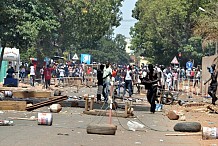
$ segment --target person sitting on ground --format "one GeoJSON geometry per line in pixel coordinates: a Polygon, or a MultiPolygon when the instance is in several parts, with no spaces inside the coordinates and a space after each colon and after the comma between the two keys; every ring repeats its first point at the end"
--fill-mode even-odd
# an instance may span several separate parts
{"type": "Polygon", "coordinates": [[[10,65],[7,71],[7,75],[6,78],[13,78],[13,75],[15,72],[14,68],[11,66],[10,65]]]}

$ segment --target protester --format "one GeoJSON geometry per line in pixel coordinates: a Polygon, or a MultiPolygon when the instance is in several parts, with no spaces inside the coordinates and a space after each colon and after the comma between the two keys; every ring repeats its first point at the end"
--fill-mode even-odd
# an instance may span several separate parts
{"type": "Polygon", "coordinates": [[[45,67],[43,66],[40,70],[41,82],[42,85],[44,82],[44,71],[45,67]]]}
{"type": "Polygon", "coordinates": [[[13,78],[13,75],[15,72],[14,68],[11,66],[10,65],[7,71],[7,75],[6,78],[13,78]]]}
{"type": "Polygon", "coordinates": [[[30,67],[30,82],[31,86],[34,86],[35,78],[35,68],[33,64],[31,62],[30,67]]]}
{"type": "Polygon", "coordinates": [[[103,75],[104,65],[102,64],[101,63],[100,68],[101,69],[97,70],[97,78],[98,82],[97,85],[98,83],[97,96],[97,102],[100,103],[101,101],[101,95],[103,92],[103,75]]]}
{"type": "Polygon", "coordinates": [[[173,77],[173,88],[174,90],[178,90],[178,83],[179,85],[178,80],[178,75],[179,77],[177,70],[175,68],[172,75],[173,77]]]}
{"type": "Polygon", "coordinates": [[[60,69],[58,69],[59,73],[59,85],[61,80],[63,84],[64,81],[63,81],[65,70],[64,72],[64,67],[60,67],[60,69]]]}
{"type": "Polygon", "coordinates": [[[199,68],[198,67],[195,73],[195,77],[194,88],[197,84],[198,87],[200,80],[201,76],[201,72],[199,68]]]}
{"type": "Polygon", "coordinates": [[[24,82],[24,79],[26,75],[26,70],[24,65],[23,62],[21,68],[20,73],[20,77],[22,82],[24,82]]]}
{"type": "Polygon", "coordinates": [[[108,100],[109,92],[110,88],[109,90],[110,85],[110,81],[112,73],[112,68],[111,70],[110,64],[111,63],[107,62],[103,72],[103,82],[104,80],[103,87],[103,91],[104,101],[107,102],[108,100]]]}
{"type": "Polygon", "coordinates": [[[54,69],[50,68],[50,67],[48,64],[47,66],[44,70],[43,72],[45,81],[45,86],[46,90],[50,85],[50,81],[52,76],[52,70],[54,69]]]}
{"type": "Polygon", "coordinates": [[[217,100],[216,94],[217,88],[217,79],[218,71],[216,69],[216,65],[214,64],[212,64],[209,72],[211,73],[211,77],[203,84],[206,85],[211,79],[211,82],[208,88],[208,93],[212,98],[212,104],[215,105],[215,103],[217,100]]]}
{"type": "Polygon", "coordinates": [[[153,66],[154,65],[150,64],[148,66],[148,72],[146,77],[145,78],[141,78],[141,80],[142,84],[146,85],[147,91],[147,97],[148,101],[150,104],[151,105],[150,110],[151,113],[155,113],[156,106],[155,102],[157,97],[156,97],[158,82],[160,82],[160,75],[155,71],[154,70],[153,66]]]}
{"type": "Polygon", "coordinates": [[[124,82],[125,82],[124,86],[123,97],[125,96],[126,90],[128,87],[129,97],[131,97],[133,92],[131,91],[133,91],[132,84],[133,78],[133,74],[131,66],[127,66],[127,69],[124,76],[124,82]]]}

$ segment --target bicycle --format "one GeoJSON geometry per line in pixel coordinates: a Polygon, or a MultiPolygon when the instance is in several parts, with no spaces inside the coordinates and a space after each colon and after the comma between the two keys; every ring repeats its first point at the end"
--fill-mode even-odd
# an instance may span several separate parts
{"type": "Polygon", "coordinates": [[[159,103],[167,105],[173,104],[174,102],[174,101],[178,100],[178,98],[181,93],[179,91],[175,92],[169,91],[171,90],[166,90],[160,87],[158,87],[157,98],[159,98],[159,103]]]}

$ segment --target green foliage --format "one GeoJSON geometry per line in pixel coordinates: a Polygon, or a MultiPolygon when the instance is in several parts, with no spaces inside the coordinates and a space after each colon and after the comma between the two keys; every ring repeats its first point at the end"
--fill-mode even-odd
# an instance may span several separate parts
{"type": "Polygon", "coordinates": [[[111,1],[105,0],[98,1],[92,0],[66,0],[62,7],[58,8],[58,15],[61,25],[61,26],[57,31],[57,43],[62,51],[73,49],[77,49],[78,50],[86,48],[87,49],[92,49],[96,48],[96,42],[103,37],[106,33],[111,27],[120,25],[120,19],[121,21],[119,6],[120,8],[122,0],[115,0],[111,1]]]}
{"type": "Polygon", "coordinates": [[[157,0],[139,0],[136,4],[136,6],[133,12],[133,17],[139,20],[136,24],[134,28],[131,29],[132,42],[133,46],[132,47],[138,52],[140,52],[152,62],[155,63],[169,65],[173,57],[178,55],[179,52],[185,52],[184,58],[182,58],[181,63],[185,62],[189,60],[188,58],[196,60],[197,63],[201,63],[201,57],[203,56],[201,44],[201,38],[194,38],[193,29],[196,24],[198,15],[199,15],[198,8],[201,4],[206,3],[206,1],[200,0],[196,1],[184,0],[165,0],[161,1],[157,0]]]}
{"type": "MultiPolygon", "coordinates": [[[[106,35],[106,34],[111,27],[120,25],[121,15],[120,9],[122,0],[102,0],[98,1],[94,0],[25,0],[1,0],[0,3],[1,8],[0,15],[0,37],[2,46],[14,47],[18,48],[22,54],[22,59],[27,60],[31,57],[37,57],[40,63],[42,63],[44,56],[53,57],[55,53],[59,51],[60,55],[64,52],[69,52],[75,50],[87,49],[91,52],[92,49],[98,49],[98,43],[101,38],[106,35]],[[28,48],[35,48],[33,53],[29,54],[33,49],[28,48]]],[[[96,50],[95,54],[99,54],[96,50]]],[[[110,49],[114,49],[112,46],[110,49]]]]}
{"type": "Polygon", "coordinates": [[[123,35],[118,35],[114,38],[110,37],[113,35],[107,35],[103,37],[97,42],[97,48],[95,49],[89,50],[91,49],[85,49],[79,50],[78,49],[77,54],[90,54],[92,57],[92,61],[95,62],[106,63],[106,61],[108,61],[112,63],[124,64],[128,64],[130,60],[129,56],[126,52],[125,49],[126,45],[125,38],[123,35]]]}

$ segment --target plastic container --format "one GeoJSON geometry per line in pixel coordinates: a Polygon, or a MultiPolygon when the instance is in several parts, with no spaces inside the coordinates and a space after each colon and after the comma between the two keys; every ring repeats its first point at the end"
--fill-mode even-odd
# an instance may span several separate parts
{"type": "Polygon", "coordinates": [[[156,111],[162,111],[163,107],[163,105],[161,104],[156,104],[155,112],[156,111]]]}
{"type": "Polygon", "coordinates": [[[139,129],[146,127],[144,125],[139,123],[135,121],[129,121],[128,120],[127,125],[129,129],[129,130],[133,131],[137,131],[135,130],[139,129]]]}
{"type": "Polygon", "coordinates": [[[4,91],[5,98],[6,97],[12,97],[13,94],[12,91],[4,91]]]}
{"type": "Polygon", "coordinates": [[[212,127],[203,127],[202,132],[202,138],[203,140],[212,139],[218,139],[218,128],[214,127],[210,128],[212,127]]]}
{"type": "Polygon", "coordinates": [[[51,113],[38,113],[38,125],[44,125],[51,126],[52,125],[53,117],[51,113]]]}

